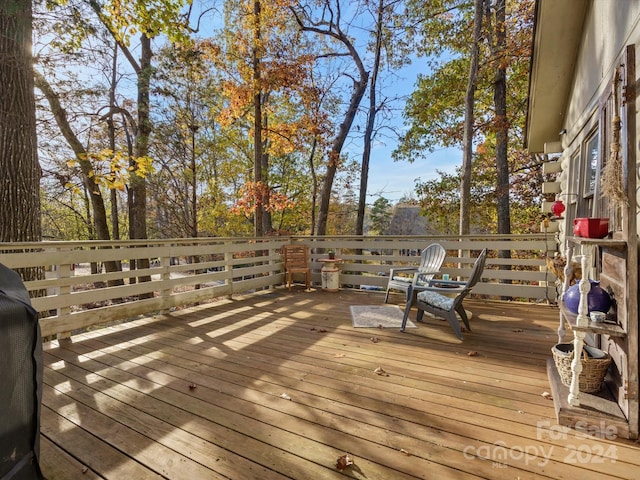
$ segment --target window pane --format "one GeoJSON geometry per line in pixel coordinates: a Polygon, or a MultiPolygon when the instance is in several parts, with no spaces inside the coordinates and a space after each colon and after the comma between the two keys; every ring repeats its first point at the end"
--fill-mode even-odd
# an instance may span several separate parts
{"type": "Polygon", "coordinates": [[[569,178],[570,180],[569,199],[568,197],[569,203],[576,203],[579,194],[580,180],[580,153],[579,151],[571,157],[569,178]]]}
{"type": "Polygon", "coordinates": [[[595,189],[596,176],[598,167],[599,149],[598,151],[599,137],[597,133],[587,142],[586,157],[585,185],[584,192],[585,196],[593,193],[595,189]]]}

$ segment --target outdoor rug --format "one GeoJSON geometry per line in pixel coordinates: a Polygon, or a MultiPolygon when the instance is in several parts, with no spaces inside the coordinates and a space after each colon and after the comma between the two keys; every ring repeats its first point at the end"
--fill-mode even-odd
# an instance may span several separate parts
{"type": "MultiPolygon", "coordinates": [[[[402,323],[403,311],[396,305],[352,305],[350,307],[353,326],[356,328],[400,328],[402,323]]],[[[415,324],[409,319],[406,326],[408,328],[417,328],[415,324]]]]}

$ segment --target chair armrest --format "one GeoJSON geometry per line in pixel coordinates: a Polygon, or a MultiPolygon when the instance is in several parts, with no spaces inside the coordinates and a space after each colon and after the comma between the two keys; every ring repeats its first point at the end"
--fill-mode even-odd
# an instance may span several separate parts
{"type": "Polygon", "coordinates": [[[416,272],[418,269],[418,267],[394,267],[396,268],[391,268],[389,272],[389,276],[392,278],[394,274],[394,273],[401,272],[416,272]]]}
{"type": "MultiPolygon", "coordinates": [[[[437,279],[433,279],[429,282],[429,286],[426,288],[430,288],[436,284],[443,285],[452,286],[463,286],[467,284],[468,283],[464,281],[448,280],[437,279]]],[[[446,288],[448,287],[443,287],[446,288]]]]}
{"type": "Polygon", "coordinates": [[[421,290],[426,291],[431,291],[439,293],[457,293],[465,290],[467,282],[458,281],[452,280],[446,280],[432,279],[428,286],[421,287],[421,290]]]}

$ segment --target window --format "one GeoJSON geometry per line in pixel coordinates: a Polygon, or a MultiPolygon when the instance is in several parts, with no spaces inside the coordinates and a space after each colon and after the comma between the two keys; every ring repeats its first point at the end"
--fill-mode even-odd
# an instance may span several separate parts
{"type": "Polygon", "coordinates": [[[568,203],[572,204],[576,203],[580,185],[580,151],[578,150],[571,156],[570,165],[570,172],[569,177],[571,180],[569,187],[568,198],[568,203]]]}
{"type": "MultiPolygon", "coordinates": [[[[610,230],[621,231],[623,226],[623,205],[602,194],[601,177],[608,162],[612,161],[611,148],[615,141],[622,149],[618,154],[624,163],[629,162],[628,156],[633,153],[625,150],[629,148],[627,136],[631,126],[626,124],[628,112],[624,100],[624,82],[628,81],[622,73],[627,74],[623,71],[632,59],[631,54],[633,48],[628,48],[624,58],[617,69],[608,87],[602,93],[586,122],[580,125],[577,135],[571,139],[568,183],[564,192],[567,208],[565,215],[570,225],[575,217],[604,217],[610,219],[610,230]]],[[[632,172],[622,170],[622,188],[629,188],[627,175],[632,172]]]]}
{"type": "Polygon", "coordinates": [[[584,155],[585,161],[585,168],[583,176],[584,181],[583,190],[582,190],[584,198],[593,197],[596,187],[596,180],[598,176],[599,162],[599,136],[597,132],[587,139],[584,155]]]}
{"type": "Polygon", "coordinates": [[[571,154],[569,165],[569,177],[568,190],[561,198],[565,204],[566,208],[565,216],[568,220],[569,225],[573,225],[573,219],[580,216],[580,208],[582,204],[581,198],[579,195],[581,184],[581,158],[582,158],[580,149],[578,149],[571,154]]]}

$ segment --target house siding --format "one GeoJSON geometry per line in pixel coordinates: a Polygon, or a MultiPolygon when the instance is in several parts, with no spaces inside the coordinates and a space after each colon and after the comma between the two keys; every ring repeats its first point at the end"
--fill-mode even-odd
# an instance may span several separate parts
{"type": "MultiPolygon", "coordinates": [[[[536,102],[530,101],[529,115],[533,118],[529,148],[534,153],[542,141],[551,145],[558,141],[553,133],[541,138],[539,124],[549,122],[556,126],[561,142],[560,198],[568,204],[559,226],[560,248],[575,247],[573,254],[584,253],[590,256],[591,264],[583,264],[584,275],[601,280],[601,286],[613,293],[616,304],[615,313],[624,336],[611,336],[605,333],[587,336],[586,341],[591,341],[612,355],[613,363],[610,372],[617,402],[628,421],[630,438],[637,438],[639,431],[638,401],[640,388],[638,362],[638,238],[637,225],[640,220],[640,201],[638,171],[640,124],[636,108],[640,51],[640,0],[596,0],[574,5],[580,12],[583,22],[571,19],[568,10],[557,7],[556,0],[538,0],[546,9],[539,9],[545,14],[537,20],[546,23],[547,40],[552,27],[561,28],[566,20],[574,30],[580,24],[579,40],[563,47],[536,37],[535,44],[543,47],[534,54],[536,68],[545,73],[559,60],[553,56],[566,55],[565,70],[570,59],[576,59],[572,77],[557,87],[569,93],[556,103],[536,110],[536,102]],[[600,196],[600,170],[610,155],[610,143],[617,140],[612,135],[614,104],[619,100],[621,159],[628,176],[624,176],[629,205],[600,196]],[[622,245],[600,241],[566,240],[573,235],[573,217],[609,217],[614,240],[623,240],[622,245]],[[620,81],[613,90],[612,81],[616,72],[620,81]]],[[[531,75],[543,86],[553,85],[553,80],[538,77],[539,73],[531,75]]],[[[542,89],[534,87],[530,95],[547,95],[542,89]]],[[[580,337],[576,335],[576,345],[580,345],[580,337]]]]}
{"type": "MultiPolygon", "coordinates": [[[[561,158],[562,171],[560,178],[562,194],[573,193],[569,180],[570,159],[578,153],[583,143],[598,125],[598,102],[603,93],[610,87],[609,83],[614,73],[616,61],[623,53],[626,46],[632,44],[640,49],[640,1],[630,1],[592,0],[586,16],[584,29],[566,113],[566,121],[563,127],[568,131],[562,140],[563,152],[561,158]]],[[[640,139],[640,122],[636,121],[636,139],[640,139]]],[[[560,225],[561,239],[565,233],[564,225],[560,225]]],[[[637,192],[636,205],[640,205],[640,192],[637,192]]],[[[640,62],[636,62],[636,71],[640,71],[640,62]]],[[[636,208],[638,220],[640,220],[640,209],[636,208]]]]}

